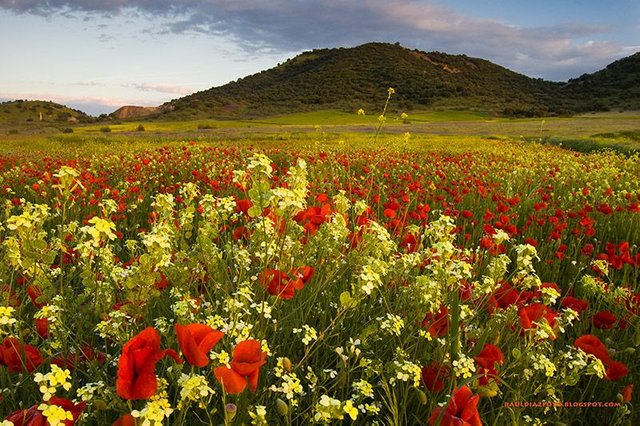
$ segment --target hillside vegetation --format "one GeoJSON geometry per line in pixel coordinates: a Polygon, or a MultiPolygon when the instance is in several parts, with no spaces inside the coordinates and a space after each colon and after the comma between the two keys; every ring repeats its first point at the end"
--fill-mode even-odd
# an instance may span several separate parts
{"type": "Polygon", "coordinates": [[[427,53],[385,43],[371,43],[352,48],[321,49],[303,53],[271,69],[167,103],[162,108],[166,117],[185,118],[261,116],[329,108],[353,111],[380,108],[386,97],[386,88],[393,86],[396,90],[393,107],[403,110],[422,109],[442,105],[488,110],[496,114],[527,113],[563,112],[567,107],[554,99],[560,84],[530,78],[484,60],[461,55],[450,55],[438,52],[427,53]]]}
{"type": "Polygon", "coordinates": [[[406,49],[398,44],[369,43],[353,48],[321,49],[305,52],[271,69],[166,103],[161,108],[163,118],[176,119],[259,117],[325,109],[336,109],[353,113],[362,107],[366,111],[377,111],[384,102],[387,88],[392,86],[396,92],[392,106],[399,111],[427,109],[462,109],[483,111],[491,115],[520,117],[565,115],[579,112],[615,109],[640,109],[640,54],[613,63],[606,69],[566,83],[550,82],[516,73],[486,60],[466,56],[406,49]]]}
{"type": "Polygon", "coordinates": [[[7,102],[0,103],[0,123],[4,123],[15,124],[29,122],[58,123],[90,122],[92,118],[83,112],[63,105],[48,101],[40,101],[16,100],[7,102]]]}
{"type": "Polygon", "coordinates": [[[640,109],[640,52],[633,55],[614,62],[609,65],[604,69],[591,74],[586,74],[576,79],[569,80],[568,84],[562,88],[563,94],[574,99],[575,104],[581,106],[584,111],[619,109],[635,110],[640,109]]]}

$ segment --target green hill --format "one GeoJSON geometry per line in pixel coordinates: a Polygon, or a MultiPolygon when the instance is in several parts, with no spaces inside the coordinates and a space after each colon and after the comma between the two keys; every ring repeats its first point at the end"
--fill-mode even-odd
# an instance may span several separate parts
{"type": "Polygon", "coordinates": [[[591,74],[585,74],[578,78],[570,80],[561,90],[562,94],[575,103],[577,111],[586,111],[617,109],[640,110],[640,51],[631,56],[615,61],[602,70],[591,74]]]}
{"type": "Polygon", "coordinates": [[[558,96],[562,84],[527,77],[485,60],[461,55],[451,55],[439,52],[428,53],[405,48],[397,44],[370,43],[352,48],[319,49],[303,53],[275,67],[230,83],[177,99],[163,105],[161,116],[174,119],[255,117],[325,109],[336,109],[353,112],[361,108],[373,111],[379,110],[386,99],[388,86],[397,90],[391,107],[401,110],[425,109],[434,107],[476,109],[499,115],[527,116],[566,113],[573,110],[573,100],[558,96]]]}
{"type": "Polygon", "coordinates": [[[36,123],[62,123],[91,122],[92,118],[83,112],[49,101],[38,101],[17,100],[0,103],[0,123],[11,124],[36,123]]]}

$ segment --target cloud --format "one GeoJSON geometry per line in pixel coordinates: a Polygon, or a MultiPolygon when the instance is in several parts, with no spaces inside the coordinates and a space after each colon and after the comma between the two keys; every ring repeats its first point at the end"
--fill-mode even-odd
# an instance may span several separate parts
{"type": "Polygon", "coordinates": [[[131,87],[144,92],[154,92],[163,93],[184,95],[189,94],[193,92],[193,90],[182,86],[170,85],[164,85],[141,83],[135,83],[133,84],[122,85],[125,87],[131,87]]]}
{"type": "Polygon", "coordinates": [[[437,50],[483,57],[526,74],[555,79],[565,79],[587,71],[594,71],[611,61],[627,54],[629,50],[620,44],[604,41],[583,42],[587,39],[594,39],[610,31],[606,27],[576,23],[569,23],[544,27],[520,27],[497,21],[466,16],[454,10],[432,2],[413,0],[300,0],[296,1],[274,0],[177,0],[45,0],[0,0],[0,8],[20,13],[27,13],[49,16],[54,14],[95,13],[117,16],[133,13],[142,13],[160,19],[162,29],[155,28],[155,32],[212,34],[225,36],[249,52],[291,52],[320,47],[351,46],[370,41],[400,41],[403,45],[424,50],[437,50]]]}

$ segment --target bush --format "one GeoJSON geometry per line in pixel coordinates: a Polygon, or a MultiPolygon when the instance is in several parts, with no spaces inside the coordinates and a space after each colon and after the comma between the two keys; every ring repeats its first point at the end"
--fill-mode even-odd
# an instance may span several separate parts
{"type": "Polygon", "coordinates": [[[111,130],[109,126],[105,126],[105,127],[100,128],[100,131],[104,133],[108,133],[112,131],[111,130]]]}
{"type": "Polygon", "coordinates": [[[71,128],[64,128],[62,131],[62,133],[69,134],[74,132],[75,131],[71,128]]]}
{"type": "Polygon", "coordinates": [[[139,124],[136,129],[136,131],[140,132],[144,132],[145,131],[145,127],[141,124],[139,124]]]}

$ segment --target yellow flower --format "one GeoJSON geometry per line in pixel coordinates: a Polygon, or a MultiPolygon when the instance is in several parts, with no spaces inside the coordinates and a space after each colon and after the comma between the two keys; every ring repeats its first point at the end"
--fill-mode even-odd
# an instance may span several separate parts
{"type": "Polygon", "coordinates": [[[351,419],[355,421],[358,415],[358,410],[357,408],[353,406],[352,400],[348,400],[344,402],[344,404],[343,409],[345,413],[349,415],[351,419]]]}
{"type": "Polygon", "coordinates": [[[38,406],[38,410],[42,411],[43,416],[46,417],[47,421],[50,426],[55,426],[62,425],[67,420],[73,420],[73,414],[61,407],[56,405],[42,404],[38,406]]]}

